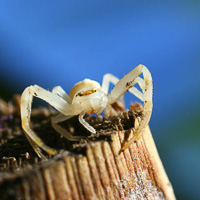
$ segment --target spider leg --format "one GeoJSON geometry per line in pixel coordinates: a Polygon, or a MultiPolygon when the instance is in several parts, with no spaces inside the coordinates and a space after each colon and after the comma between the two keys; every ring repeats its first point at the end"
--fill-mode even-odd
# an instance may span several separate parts
{"type": "Polygon", "coordinates": [[[32,147],[39,157],[44,160],[47,160],[46,156],[44,155],[38,145],[26,134],[27,135],[25,135],[32,147]]]}
{"type": "MultiPolygon", "coordinates": [[[[109,74],[105,74],[103,78],[102,86],[102,90],[107,94],[108,94],[109,86],[110,82],[114,84],[115,86],[119,81],[119,79],[113,75],[108,73],[109,74]]],[[[142,78],[138,77],[137,77],[133,84],[133,85],[129,90],[130,94],[131,93],[141,100],[144,101],[144,97],[143,93],[139,91],[136,87],[133,86],[137,83],[139,84],[141,88],[144,88],[144,80],[142,78]]],[[[121,99],[122,103],[125,105],[124,101],[123,94],[116,100],[121,99]]],[[[116,102],[115,100],[113,103],[116,102]]]]}
{"type": "Polygon", "coordinates": [[[111,74],[108,73],[103,76],[102,86],[102,90],[107,94],[108,94],[109,86],[110,82],[114,84],[115,86],[119,80],[118,78],[111,74]]]}
{"type": "Polygon", "coordinates": [[[72,115],[70,115],[66,116],[60,113],[61,114],[59,114],[56,116],[51,118],[51,122],[54,129],[68,140],[73,141],[79,141],[83,138],[86,138],[83,136],[74,136],[69,132],[65,129],[63,128],[59,125],[58,124],[58,123],[66,120],[71,118],[72,117],[74,116],[72,115]]]}
{"type": "MultiPolygon", "coordinates": [[[[61,113],[59,114],[58,115],[51,118],[51,122],[52,126],[55,130],[56,131],[59,133],[68,140],[73,141],[79,141],[83,138],[85,137],[79,136],[74,136],[69,132],[65,129],[61,127],[58,123],[66,120],[69,119],[75,115],[70,115],[66,116],[61,113]]],[[[70,104],[72,101],[71,99],[63,89],[62,87],[58,86],[57,86],[53,88],[52,93],[54,93],[58,95],[64,99],[70,104]]]]}
{"type": "MultiPolygon", "coordinates": [[[[103,77],[102,86],[102,90],[107,94],[108,94],[109,88],[110,83],[114,84],[115,86],[119,80],[118,78],[113,75],[109,73],[105,74],[103,77]]],[[[123,97],[123,94],[120,98],[120,100],[122,103],[125,108],[125,106],[124,95],[123,97]]]]}
{"type": "Polygon", "coordinates": [[[72,101],[68,94],[65,92],[61,86],[57,86],[53,88],[52,93],[59,95],[61,97],[69,103],[73,102],[72,101]]]}
{"type": "Polygon", "coordinates": [[[151,74],[147,68],[143,65],[139,65],[126,75],[119,81],[111,92],[108,96],[108,103],[111,104],[117,101],[124,93],[128,91],[132,92],[135,96],[140,97],[141,100],[144,101],[144,110],[145,114],[137,129],[135,130],[133,138],[132,138],[127,142],[126,142],[122,148],[122,150],[123,150],[129,147],[133,142],[138,140],[141,136],[144,130],[148,124],[149,123],[152,111],[152,89],[153,91],[152,83],[152,79],[151,74]],[[141,88],[143,92],[142,96],[138,91],[134,89],[133,85],[135,84],[138,83],[141,88]],[[144,80],[138,76],[143,73],[143,76],[144,80]]]}
{"type": "Polygon", "coordinates": [[[131,93],[139,99],[144,102],[144,93],[143,95],[145,87],[145,83],[143,79],[139,77],[137,77],[134,82],[133,84],[135,85],[137,82],[138,84],[142,90],[142,92],[140,91],[135,87],[134,86],[129,89],[130,94],[131,93]]]}
{"type": "Polygon", "coordinates": [[[79,120],[82,125],[88,130],[93,133],[96,133],[96,130],[86,122],[84,118],[83,118],[85,114],[85,112],[81,112],[79,115],[79,120]]]}
{"type": "Polygon", "coordinates": [[[25,134],[33,148],[38,155],[38,156],[43,158],[43,154],[41,152],[40,148],[47,152],[49,154],[54,155],[58,152],[56,150],[44,144],[44,143],[35,133],[30,127],[31,108],[33,97],[34,96],[44,100],[45,101],[62,113],[66,115],[75,115],[80,113],[80,110],[72,108],[69,105],[65,100],[57,95],[50,92],[36,85],[32,86],[30,86],[26,88],[22,94],[21,99],[21,110],[22,128],[24,129],[25,133],[25,134]]]}

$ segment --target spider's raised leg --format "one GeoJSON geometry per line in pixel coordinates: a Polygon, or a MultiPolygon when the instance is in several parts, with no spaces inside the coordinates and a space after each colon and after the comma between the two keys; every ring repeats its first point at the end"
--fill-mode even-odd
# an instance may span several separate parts
{"type": "MultiPolygon", "coordinates": [[[[113,75],[108,73],[109,74],[105,74],[103,78],[102,89],[106,94],[108,94],[109,86],[110,82],[114,84],[115,86],[119,81],[119,79],[113,75]]],[[[141,88],[144,88],[144,80],[142,78],[138,77],[137,77],[133,84],[133,85],[129,90],[129,92],[136,96],[137,97],[141,100],[144,101],[144,97],[143,93],[139,91],[136,87],[133,86],[137,83],[139,84],[141,88]]],[[[121,99],[122,103],[124,103],[123,93],[119,98],[121,99]]]]}
{"type": "Polygon", "coordinates": [[[144,130],[148,124],[151,116],[152,110],[152,79],[151,74],[147,68],[143,65],[139,65],[126,75],[119,81],[111,92],[108,96],[108,103],[111,104],[115,102],[128,90],[138,97],[143,101],[144,101],[144,110],[145,114],[137,129],[135,130],[134,137],[129,140],[122,148],[122,150],[123,150],[129,147],[131,143],[132,143],[140,138],[144,130]],[[137,82],[141,88],[144,94],[140,94],[138,90],[133,89],[133,87],[137,82]],[[144,80],[139,77],[140,73],[141,75],[143,72],[143,76],[144,80]]]}
{"type": "Polygon", "coordinates": [[[57,153],[56,150],[44,144],[43,142],[35,133],[30,127],[31,108],[33,96],[40,98],[47,102],[56,109],[62,113],[66,115],[75,115],[81,113],[81,108],[78,112],[78,109],[72,108],[69,105],[65,100],[57,95],[50,92],[36,85],[32,86],[30,86],[26,88],[22,94],[21,99],[21,112],[22,126],[29,141],[35,151],[38,155],[38,156],[43,158],[46,157],[42,154],[41,149],[45,151],[49,154],[54,155],[57,153]]]}
{"type": "Polygon", "coordinates": [[[65,100],[70,104],[72,101],[68,94],[65,92],[61,86],[57,86],[53,88],[52,93],[56,94],[63,98],[65,100]]]}
{"type": "MultiPolygon", "coordinates": [[[[119,80],[118,78],[113,75],[109,73],[105,74],[103,77],[102,86],[102,90],[107,94],[108,94],[110,83],[114,84],[115,86],[119,80]]],[[[125,108],[125,106],[124,95],[123,97],[123,94],[120,98],[120,100],[122,103],[125,108]]]]}

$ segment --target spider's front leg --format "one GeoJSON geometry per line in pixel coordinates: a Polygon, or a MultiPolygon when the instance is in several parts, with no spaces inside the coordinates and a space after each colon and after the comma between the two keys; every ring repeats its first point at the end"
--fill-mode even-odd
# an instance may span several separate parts
{"type": "MultiPolygon", "coordinates": [[[[58,123],[62,122],[69,119],[73,117],[75,115],[67,115],[67,116],[61,113],[59,113],[59,114],[51,118],[51,123],[53,128],[64,137],[68,140],[73,141],[79,141],[86,137],[80,136],[74,136],[69,132],[65,129],[61,127],[58,123]]],[[[56,94],[61,97],[65,100],[70,104],[71,104],[72,100],[68,94],[64,91],[62,87],[58,86],[57,86],[53,88],[52,93],[56,94]]]]}
{"type": "Polygon", "coordinates": [[[50,92],[36,85],[32,86],[30,86],[26,88],[22,94],[21,99],[21,110],[22,128],[24,129],[25,133],[26,136],[33,148],[38,155],[40,157],[45,159],[46,157],[42,154],[41,149],[42,149],[48,153],[49,154],[54,155],[58,152],[56,150],[44,144],[44,143],[35,133],[30,127],[31,108],[33,96],[37,97],[45,101],[55,108],[56,109],[65,115],[72,115],[77,114],[80,112],[77,110],[71,109],[71,108],[67,102],[67,101],[57,95],[50,92]]]}
{"type": "Polygon", "coordinates": [[[52,89],[52,93],[56,94],[61,97],[65,100],[70,104],[72,101],[72,100],[69,96],[64,90],[61,86],[57,86],[52,89]]]}
{"type": "Polygon", "coordinates": [[[83,118],[85,114],[85,112],[81,112],[83,113],[80,113],[79,118],[79,122],[88,130],[92,133],[95,134],[96,132],[96,130],[86,122],[84,118],[83,118]]]}
{"type": "MultiPolygon", "coordinates": [[[[105,74],[103,78],[102,86],[102,90],[107,94],[108,94],[110,82],[111,83],[115,85],[119,82],[120,79],[111,74],[107,73],[109,74],[105,74]]],[[[144,87],[144,80],[142,78],[138,77],[137,77],[133,83],[133,85],[130,89],[129,87],[129,92],[136,96],[138,98],[142,101],[144,101],[144,97],[143,93],[139,91],[136,87],[133,86],[137,83],[138,83],[142,89],[143,91],[144,87]]],[[[122,101],[123,103],[124,101],[123,95],[126,91],[123,93],[119,93],[119,97],[114,98],[117,99],[116,101],[120,98],[122,101]]],[[[113,99],[113,103],[115,102],[113,99]]]]}
{"type": "Polygon", "coordinates": [[[133,138],[132,138],[127,142],[126,142],[122,148],[122,150],[123,150],[129,147],[133,142],[138,140],[141,136],[144,130],[148,124],[149,123],[152,111],[152,89],[153,91],[152,82],[152,78],[151,74],[147,68],[143,65],[139,65],[131,71],[120,80],[108,96],[108,104],[111,104],[117,101],[122,95],[129,90],[129,92],[130,92],[136,96],[141,100],[144,102],[144,110],[145,114],[137,129],[135,130],[133,138]],[[137,82],[141,88],[143,93],[142,93],[134,87],[133,87],[137,82]],[[143,73],[143,76],[144,80],[138,76],[143,73]]]}

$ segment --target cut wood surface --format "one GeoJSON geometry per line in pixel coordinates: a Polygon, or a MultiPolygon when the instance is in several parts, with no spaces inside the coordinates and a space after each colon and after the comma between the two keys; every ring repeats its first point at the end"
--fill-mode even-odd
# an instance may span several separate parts
{"type": "MultiPolygon", "coordinates": [[[[150,199],[154,200],[161,199],[174,200],[175,198],[172,187],[168,179],[156,149],[149,127],[147,127],[141,138],[127,149],[122,152],[120,151],[124,141],[130,139],[139,123],[142,116],[138,105],[132,107],[130,112],[116,112],[117,115],[106,119],[92,117],[88,116],[87,119],[97,129],[98,137],[94,137],[88,136],[88,139],[79,143],[70,144],[58,135],[50,126],[50,116],[55,112],[47,109],[36,109],[35,113],[32,120],[33,128],[39,134],[48,134],[48,139],[53,139],[55,147],[62,149],[61,153],[45,162],[38,159],[23,135],[20,126],[20,119],[16,108],[10,113],[1,112],[1,125],[0,140],[1,138],[0,151],[1,160],[0,163],[0,199],[54,199],[73,200],[86,199],[97,200],[104,199],[113,200],[118,199],[131,200],[150,199]]],[[[82,132],[86,134],[80,125],[80,131],[76,119],[72,119],[66,127],[70,130],[74,127],[75,131],[82,132]]],[[[50,145],[52,143],[47,141],[45,137],[41,138],[50,145]]]]}

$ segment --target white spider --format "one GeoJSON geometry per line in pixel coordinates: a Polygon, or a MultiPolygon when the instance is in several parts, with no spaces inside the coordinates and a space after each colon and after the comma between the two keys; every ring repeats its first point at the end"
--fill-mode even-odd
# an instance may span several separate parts
{"type": "Polygon", "coordinates": [[[43,142],[30,127],[31,108],[33,96],[40,98],[48,103],[61,113],[54,117],[53,116],[51,121],[54,129],[68,140],[74,141],[78,141],[84,136],[74,136],[57,124],[76,115],[79,115],[79,121],[86,129],[95,134],[96,130],[85,121],[83,117],[86,113],[90,114],[94,113],[99,114],[104,110],[106,106],[112,104],[117,101],[128,91],[144,102],[144,110],[145,114],[137,129],[135,130],[134,137],[129,140],[122,148],[123,150],[129,147],[131,143],[139,139],[143,132],[143,131],[148,124],[152,113],[152,79],[151,74],[147,68],[143,65],[139,65],[132,70],[120,80],[111,74],[104,74],[102,88],[98,82],[88,79],[76,83],[69,93],[68,96],[63,89],[59,86],[53,88],[52,92],[46,90],[36,85],[27,87],[22,94],[21,99],[21,112],[22,126],[25,132],[26,137],[39,157],[46,158],[42,153],[41,149],[54,156],[57,152],[56,150],[44,144],[43,142]],[[111,81],[115,86],[112,91],[108,95],[109,85],[111,81]],[[141,92],[134,86],[137,82],[143,92],[141,92]],[[143,72],[143,79],[139,77],[143,72]]]}

